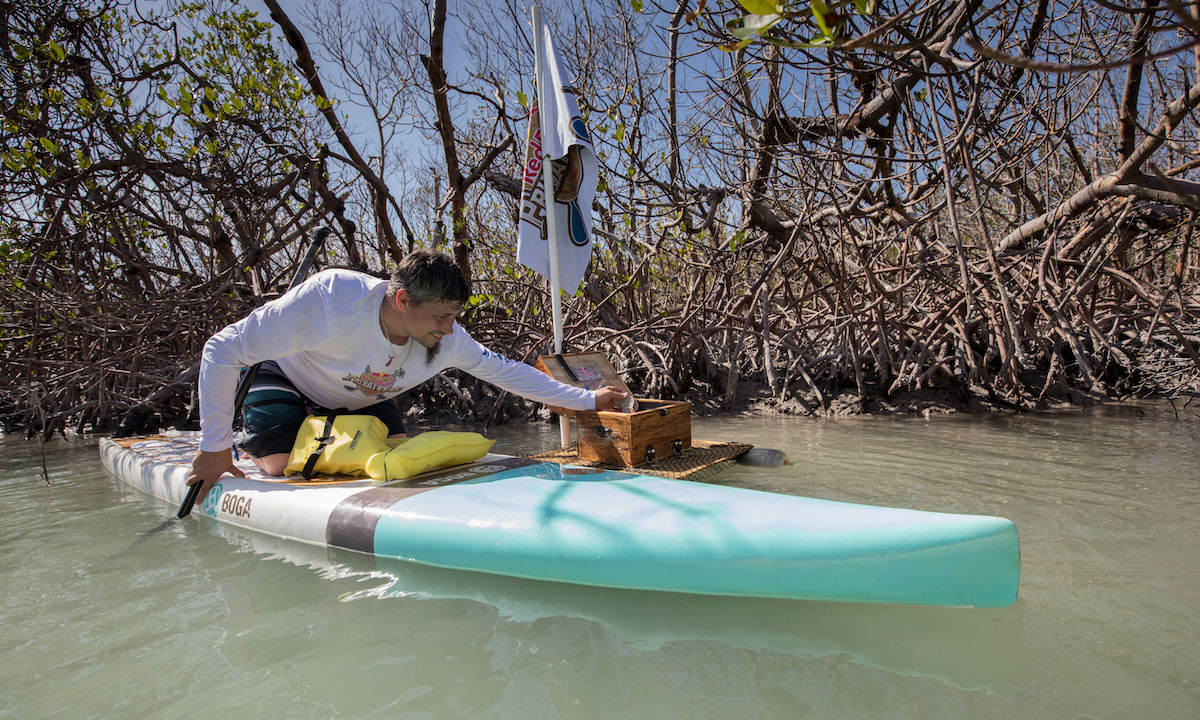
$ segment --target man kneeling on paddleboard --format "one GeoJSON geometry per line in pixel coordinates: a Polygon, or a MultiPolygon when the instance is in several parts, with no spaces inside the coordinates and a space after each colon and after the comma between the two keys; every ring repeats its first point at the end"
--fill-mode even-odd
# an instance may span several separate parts
{"type": "Polygon", "coordinates": [[[243,404],[243,431],[237,444],[267,475],[282,476],[304,417],[335,409],[376,416],[386,424],[391,437],[403,437],[404,427],[393,397],[447,369],[457,368],[527,399],[576,410],[618,410],[626,391],[608,386],[593,392],[560,383],[526,364],[503,357],[477,343],[455,322],[470,294],[469,283],[453,259],[442,253],[422,249],[406,255],[387,282],[363,273],[337,269],[323,271],[215,334],[204,346],[199,377],[201,440],[187,483],[201,483],[200,501],[223,474],[245,476],[232,461],[235,398],[240,372],[260,362],[243,404]]]}

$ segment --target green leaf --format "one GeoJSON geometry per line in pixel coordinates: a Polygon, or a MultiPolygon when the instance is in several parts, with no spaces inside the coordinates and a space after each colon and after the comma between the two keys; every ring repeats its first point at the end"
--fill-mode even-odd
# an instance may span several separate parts
{"type": "Polygon", "coordinates": [[[50,138],[42,137],[38,139],[40,144],[48,153],[54,154],[58,152],[58,146],[50,138]]]}
{"type": "Polygon", "coordinates": [[[827,16],[830,10],[824,0],[810,0],[813,17],[815,23],[821,31],[822,35],[831,41],[835,39],[835,36],[827,21],[827,16]]]}
{"type": "Polygon", "coordinates": [[[719,50],[726,52],[735,52],[749,45],[754,39],[752,36],[737,42],[730,42],[719,46],[719,50]]]}
{"type": "Polygon", "coordinates": [[[22,154],[17,151],[6,151],[4,154],[4,163],[9,169],[15,172],[21,171],[25,166],[24,160],[22,154]]]}
{"type": "MultiPolygon", "coordinates": [[[[745,41],[750,41],[764,33],[780,22],[783,18],[781,14],[759,15],[752,14],[727,22],[726,28],[736,37],[745,41]]],[[[739,48],[745,45],[744,42],[739,48]]]]}
{"type": "Polygon", "coordinates": [[[53,40],[51,40],[47,43],[46,48],[50,56],[56,61],[60,62],[65,59],[65,52],[59,44],[53,40]]]}
{"type": "Polygon", "coordinates": [[[493,301],[494,297],[490,294],[474,294],[469,297],[465,306],[467,309],[479,307],[493,301]]]}
{"type": "Polygon", "coordinates": [[[865,15],[871,15],[874,13],[876,6],[876,0],[854,0],[854,5],[858,13],[865,15]]]}
{"type": "Polygon", "coordinates": [[[782,47],[802,49],[810,49],[827,47],[833,44],[835,40],[819,34],[812,37],[809,41],[803,42],[794,42],[771,36],[765,38],[766,42],[776,46],[782,47]]]}
{"type": "Polygon", "coordinates": [[[527,95],[522,91],[518,91],[517,96],[518,100],[522,106],[528,108],[529,106],[529,99],[527,95]]]}
{"type": "Polygon", "coordinates": [[[644,8],[644,4],[642,0],[630,0],[630,4],[632,9],[639,14],[643,12],[644,8]]]}
{"type": "Polygon", "coordinates": [[[758,15],[765,15],[778,14],[782,11],[777,3],[772,0],[739,0],[740,4],[747,12],[758,15]]]}

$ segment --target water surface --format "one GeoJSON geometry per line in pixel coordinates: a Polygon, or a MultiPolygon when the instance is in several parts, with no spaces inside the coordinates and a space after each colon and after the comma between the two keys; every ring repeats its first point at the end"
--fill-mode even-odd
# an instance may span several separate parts
{"type": "MultiPolygon", "coordinates": [[[[264,538],[195,517],[139,542],[139,534],[159,524],[174,508],[123,487],[101,470],[94,441],[56,441],[46,447],[47,485],[37,444],[0,439],[0,649],[0,717],[31,717],[776,718],[1197,718],[1200,714],[1200,408],[1153,407],[1041,417],[815,420],[762,418],[697,419],[696,437],[741,440],[789,451],[794,464],[777,470],[737,467],[714,482],[837,500],[1009,517],[1018,525],[1024,571],[1017,605],[988,611],[700,597],[584,588],[427,568],[264,538]]],[[[558,433],[547,424],[489,429],[503,452],[528,452],[552,448],[558,433]]]]}

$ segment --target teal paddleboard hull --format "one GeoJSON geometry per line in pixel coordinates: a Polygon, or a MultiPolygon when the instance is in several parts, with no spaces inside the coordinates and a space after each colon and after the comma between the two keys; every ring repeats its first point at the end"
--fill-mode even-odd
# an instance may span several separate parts
{"type": "MultiPolygon", "coordinates": [[[[406,482],[381,485],[367,480],[308,486],[263,478],[247,466],[247,478],[224,477],[195,512],[229,524],[310,544],[336,547],[433,566],[592,586],[717,595],[925,605],[994,607],[1012,604],[1017,598],[1020,560],[1017,532],[1012,522],[1002,518],[879,507],[838,502],[490,455],[479,463],[432,473],[406,482]]],[[[104,440],[100,449],[106,466],[119,478],[174,503],[182,499],[194,438],[184,435],[167,443],[143,442],[125,448],[104,440]]]]}
{"type": "Polygon", "coordinates": [[[511,470],[411,497],[381,513],[371,550],[379,556],[412,558],[427,564],[588,585],[722,595],[938,605],[1005,606],[1016,600],[1019,572],[1018,538],[1014,525],[1003,518],[935,513],[843,503],[620,473],[564,477],[556,465],[511,470]]]}

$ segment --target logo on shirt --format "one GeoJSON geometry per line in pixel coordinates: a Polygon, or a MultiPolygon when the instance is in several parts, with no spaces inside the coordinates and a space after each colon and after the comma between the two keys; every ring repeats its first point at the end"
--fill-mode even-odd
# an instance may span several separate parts
{"type": "Polygon", "coordinates": [[[343,377],[343,381],[353,384],[345,386],[347,390],[359,389],[364,395],[373,396],[378,396],[393,390],[397,380],[405,375],[403,369],[399,368],[390,373],[380,372],[373,372],[368,364],[363,373],[356,375],[348,375],[343,377]]]}

